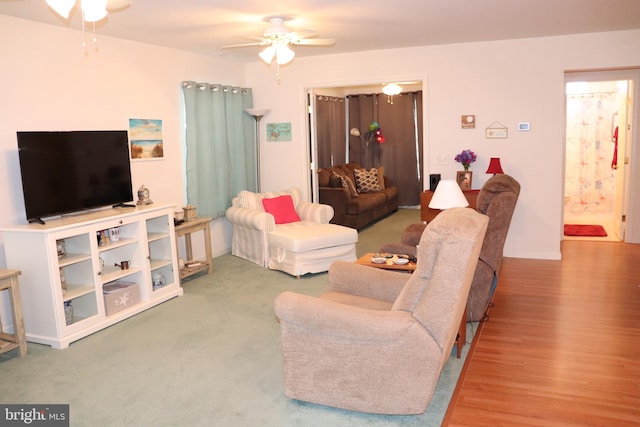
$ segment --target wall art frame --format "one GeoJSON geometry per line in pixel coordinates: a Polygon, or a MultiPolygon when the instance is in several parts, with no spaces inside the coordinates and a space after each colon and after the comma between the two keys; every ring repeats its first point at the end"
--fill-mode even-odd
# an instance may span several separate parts
{"type": "Polygon", "coordinates": [[[486,128],[485,135],[487,139],[504,139],[508,138],[508,128],[504,125],[498,121],[496,121],[486,128]]]}
{"type": "Polygon", "coordinates": [[[291,123],[267,123],[266,127],[267,137],[267,141],[272,142],[288,142],[292,141],[292,136],[291,123]]]}
{"type": "Polygon", "coordinates": [[[162,160],[164,157],[162,127],[162,120],[156,119],[145,119],[129,118],[129,134],[130,156],[131,160],[141,161],[142,160],[162,160]]]}

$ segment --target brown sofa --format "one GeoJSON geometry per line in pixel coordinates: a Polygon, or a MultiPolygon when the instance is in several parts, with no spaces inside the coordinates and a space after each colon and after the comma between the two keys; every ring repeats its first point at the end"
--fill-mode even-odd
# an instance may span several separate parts
{"type": "Polygon", "coordinates": [[[378,175],[379,190],[367,191],[367,187],[358,186],[357,174],[372,170],[363,168],[358,163],[352,162],[351,163],[318,169],[319,203],[331,205],[334,210],[334,216],[330,223],[337,224],[357,229],[362,228],[398,209],[398,188],[391,184],[388,177],[384,177],[383,168],[376,168],[378,175]]]}

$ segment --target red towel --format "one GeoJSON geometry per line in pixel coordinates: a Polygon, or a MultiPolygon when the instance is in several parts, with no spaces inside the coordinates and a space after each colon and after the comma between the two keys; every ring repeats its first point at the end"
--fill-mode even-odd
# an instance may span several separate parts
{"type": "Polygon", "coordinates": [[[613,136],[614,148],[613,157],[611,165],[612,170],[613,169],[617,169],[617,161],[618,141],[618,128],[616,125],[613,136]]]}

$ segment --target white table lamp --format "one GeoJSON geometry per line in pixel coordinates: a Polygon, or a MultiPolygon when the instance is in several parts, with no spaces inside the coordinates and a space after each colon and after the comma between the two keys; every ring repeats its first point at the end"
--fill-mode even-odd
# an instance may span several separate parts
{"type": "Polygon", "coordinates": [[[452,179],[445,179],[439,181],[429,204],[428,207],[432,209],[438,209],[442,210],[457,207],[467,207],[469,204],[460,187],[456,181],[452,179]]]}

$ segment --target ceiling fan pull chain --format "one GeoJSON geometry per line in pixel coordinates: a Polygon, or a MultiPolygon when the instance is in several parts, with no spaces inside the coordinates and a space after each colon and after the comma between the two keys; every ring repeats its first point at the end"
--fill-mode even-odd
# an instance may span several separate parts
{"type": "MultiPolygon", "coordinates": [[[[83,46],[85,52],[85,56],[88,55],[87,48],[87,40],[86,23],[83,16],[82,23],[82,29],[83,37],[82,48],[83,46]]],[[[92,22],[93,27],[92,30],[92,42],[94,46],[94,49],[97,53],[97,44],[96,27],[95,22],[92,22]]]]}
{"type": "Polygon", "coordinates": [[[87,48],[86,35],[85,22],[83,18],[82,20],[82,28],[83,38],[82,47],[84,48],[85,54],[86,56],[87,54],[87,48]]]}
{"type": "Polygon", "coordinates": [[[95,22],[93,22],[93,36],[92,40],[94,47],[94,51],[98,52],[97,51],[97,44],[96,27],[95,22]]]}

